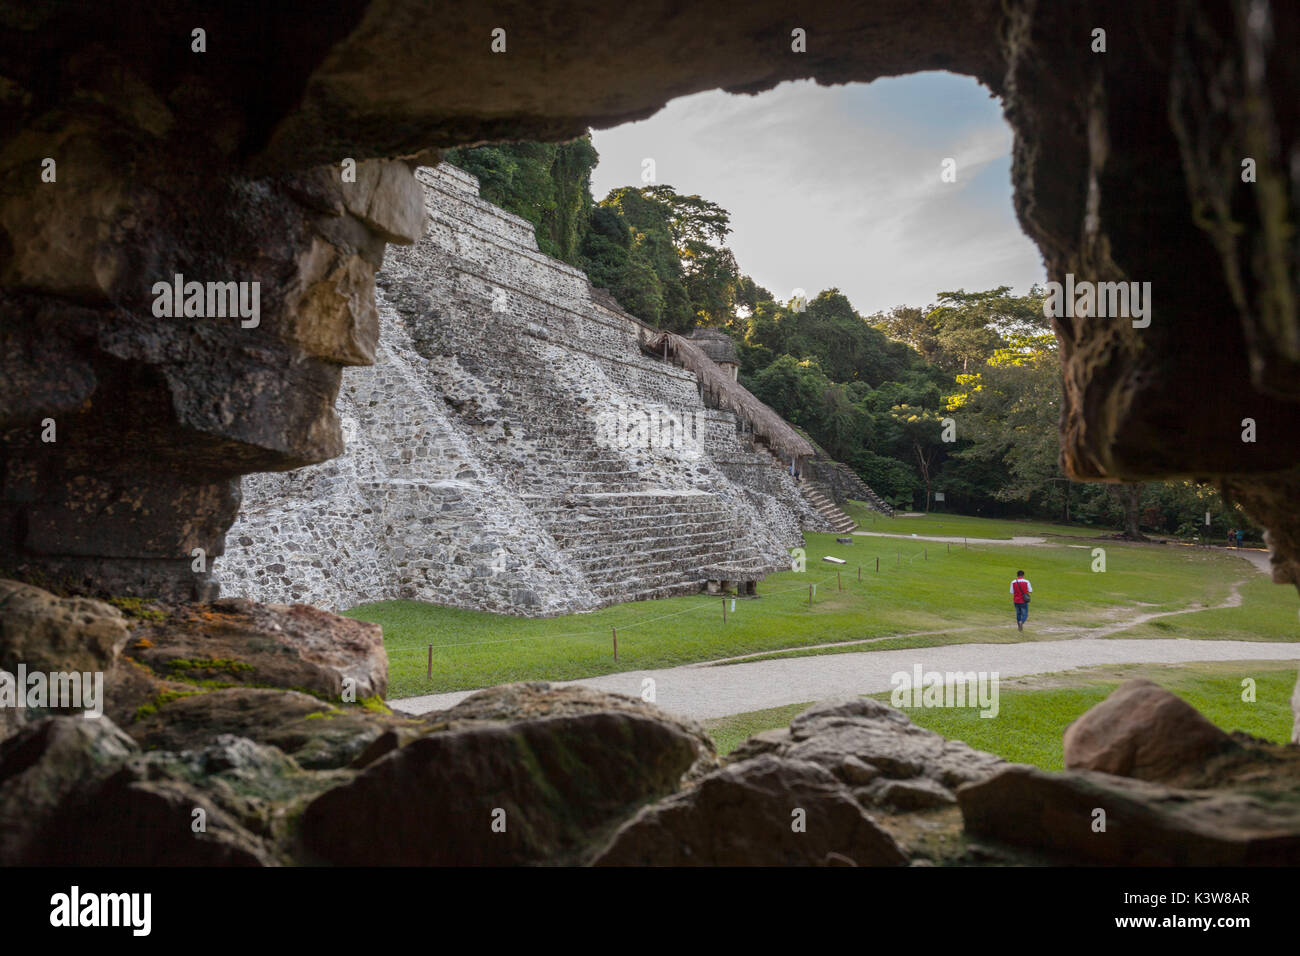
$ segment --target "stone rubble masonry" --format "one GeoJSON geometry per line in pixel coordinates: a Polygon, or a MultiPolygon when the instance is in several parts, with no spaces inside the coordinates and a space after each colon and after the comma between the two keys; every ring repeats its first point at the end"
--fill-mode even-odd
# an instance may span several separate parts
{"type": "Polygon", "coordinates": [[[292,472],[245,476],[242,508],[214,570],[224,594],[271,602],[305,602],[337,610],[368,601],[403,598],[525,616],[565,615],[631,599],[695,592],[721,566],[751,577],[789,567],[788,549],[802,544],[801,529],[826,530],[775,457],[749,441],[732,413],[704,407],[694,374],[646,355],[638,345],[644,326],[598,299],[582,271],[539,253],[531,224],[479,198],[477,179],[453,166],[420,169],[429,228],[418,245],[392,250],[375,283],[381,327],[374,366],[347,370],[337,405],[348,450],[338,459],[292,472]],[[682,423],[676,446],[626,439],[628,415],[647,411],[653,420],[682,423]]]}

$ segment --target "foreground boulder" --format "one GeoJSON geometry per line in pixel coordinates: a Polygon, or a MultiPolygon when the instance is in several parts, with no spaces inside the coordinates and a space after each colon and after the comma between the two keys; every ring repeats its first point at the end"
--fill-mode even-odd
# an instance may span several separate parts
{"type": "Polygon", "coordinates": [[[869,805],[906,811],[955,804],[954,788],[985,778],[1006,764],[1002,759],[916,726],[903,712],[869,697],[820,702],[793,719],[788,730],[767,731],[743,743],[729,757],[733,761],[766,754],[818,764],[854,790],[855,796],[869,805]]]}
{"type": "Polygon", "coordinates": [[[43,589],[11,580],[0,579],[0,668],[12,672],[21,662],[29,672],[95,672],[110,669],[128,638],[128,622],[119,610],[101,601],[82,597],[59,597],[43,589]]]}
{"type": "Polygon", "coordinates": [[[348,691],[354,701],[382,697],[387,688],[387,659],[379,625],[346,618],[304,605],[262,605],[243,599],[225,599],[205,605],[183,605],[171,610],[159,620],[139,626],[132,632],[131,657],[159,676],[172,680],[279,687],[304,691],[336,702],[348,691]]]}
{"type": "Polygon", "coordinates": [[[1239,866],[1300,864],[1300,801],[1262,798],[1246,791],[1202,791],[1171,788],[1154,783],[1089,771],[1050,773],[1025,765],[1010,765],[989,779],[960,788],[958,796],[967,834],[994,839],[1042,855],[1055,862],[1137,866],[1239,866]]]}
{"type": "Polygon", "coordinates": [[[1093,707],[1069,725],[1064,734],[1064,763],[1068,769],[1092,770],[1150,781],[1172,780],[1189,765],[1200,763],[1234,746],[1232,739],[1182,699],[1149,680],[1135,679],[1126,682],[1101,703],[1093,707]]]}
{"type": "Polygon", "coordinates": [[[720,765],[712,739],[697,721],[666,712],[635,697],[592,690],[578,685],[556,687],[547,682],[521,682],[488,688],[473,694],[448,710],[425,715],[426,724],[438,727],[460,721],[518,721],[560,716],[589,715],[611,711],[647,716],[674,727],[690,740],[695,754],[695,759],[685,776],[686,780],[697,779],[720,765]]]}
{"type": "Polygon", "coordinates": [[[204,745],[218,735],[231,735],[274,746],[294,757],[298,764],[307,769],[346,768],[386,733],[420,726],[417,722],[351,707],[337,707],[304,693],[264,688],[235,687],[177,697],[140,716],[125,729],[147,750],[187,750],[204,745]]]}
{"type": "Polygon", "coordinates": [[[139,750],[133,741],[107,718],[87,719],[79,717],[49,717],[29,722],[21,731],[0,743],[0,867],[46,861],[51,839],[62,839],[47,833],[48,824],[66,802],[96,787],[139,750]]]}
{"type": "Polygon", "coordinates": [[[1074,724],[1067,734],[1068,759],[1161,779],[1159,783],[1087,770],[1053,774],[1011,764],[913,725],[904,713],[873,699],[847,699],[814,705],[783,728],[746,740],[721,767],[712,742],[700,726],[635,698],[543,683],[510,684],[475,693],[453,708],[421,717],[389,713],[379,700],[361,701],[386,683],[386,660],[377,628],[304,607],[261,606],[242,601],[151,608],[126,602],[127,615],[91,599],[64,599],[20,585],[7,591],[18,617],[0,617],[6,648],[43,663],[106,667],[107,715],[97,718],[0,711],[0,865],[562,864],[643,865],[898,865],[908,863],[1292,864],[1300,860],[1300,748],[1220,732],[1176,698],[1145,682],[1132,682],[1074,724]],[[83,658],[76,657],[78,634],[89,635],[83,658]],[[359,703],[341,700],[349,680],[359,703]]]}
{"type": "Polygon", "coordinates": [[[598,841],[643,804],[678,790],[685,775],[713,750],[707,738],[642,701],[573,688],[550,691],[545,684],[493,688],[449,711],[431,716],[427,733],[371,761],[351,782],[323,794],[306,808],[300,826],[301,845],[309,859],[344,865],[498,865],[580,861],[598,841]]]}
{"type": "Polygon", "coordinates": [[[657,865],[668,866],[822,865],[900,866],[908,860],[893,838],[870,817],[845,785],[819,764],[766,754],[725,767],[706,777],[688,790],[644,809],[618,831],[594,861],[596,865],[615,866],[657,865]]]}
{"type": "Polygon", "coordinates": [[[991,776],[1007,764],[1001,759],[915,726],[904,713],[878,700],[850,697],[816,704],[796,717],[787,729],[765,731],[744,742],[727,758],[727,766],[696,781],[692,786],[645,809],[622,827],[594,860],[599,865],[846,865],[894,866],[913,861],[975,862],[983,858],[973,854],[962,839],[955,788],[991,776]]]}
{"type": "Polygon", "coordinates": [[[225,733],[199,747],[178,751],[158,751],[132,756],[104,781],[65,803],[49,829],[60,834],[41,858],[42,863],[127,866],[268,866],[290,861],[292,819],[310,799],[350,778],[342,771],[310,772],[277,748],[225,733]]]}

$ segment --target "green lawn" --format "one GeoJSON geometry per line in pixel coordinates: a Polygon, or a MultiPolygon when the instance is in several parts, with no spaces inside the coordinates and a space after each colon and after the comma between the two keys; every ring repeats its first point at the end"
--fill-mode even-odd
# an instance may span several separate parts
{"type": "MultiPolygon", "coordinates": [[[[761,583],[759,600],[739,600],[724,625],[720,599],[696,596],[618,605],[587,614],[545,619],[523,619],[406,601],[379,602],[351,609],[348,615],[381,624],[390,659],[390,697],[476,688],[516,680],[560,680],[774,651],[805,653],[811,645],[884,637],[885,641],[848,650],[881,649],[963,641],[1007,641],[1068,638],[1114,617],[1224,602],[1235,581],[1247,581],[1242,607],[1216,612],[1218,623],[1200,624],[1200,613],[1167,619],[1169,627],[1143,626],[1144,636],[1215,636],[1294,641],[1298,635],[1295,592],[1275,585],[1241,559],[1221,552],[1088,541],[1074,548],[1067,537],[1043,546],[979,545],[966,548],[933,542],[857,537],[852,545],[838,545],[833,535],[806,535],[807,571],[775,574],[761,583]],[[1025,568],[1035,587],[1031,626],[1023,635],[1015,630],[1007,587],[1017,568],[1025,568]],[[1106,548],[1107,572],[1093,573],[1091,547],[1106,548]],[[836,568],[820,559],[829,553],[850,562],[840,568],[843,590],[836,590],[836,568]],[[619,660],[613,661],[611,626],[618,629],[619,660]],[[425,677],[429,644],[434,644],[432,679],[425,677]],[[808,607],[808,586],[818,584],[812,607],[808,607]]],[[[990,537],[1017,523],[961,518],[971,537],[990,537]]],[[[930,532],[929,522],[957,518],[896,519],[930,532]]]]}
{"type": "Polygon", "coordinates": [[[895,534],[912,534],[951,537],[992,538],[1008,539],[1018,536],[1049,536],[1108,537],[1112,532],[1107,529],[1081,525],[1069,525],[1006,519],[989,519],[937,512],[917,517],[886,517],[871,509],[865,503],[849,501],[844,510],[859,523],[861,530],[895,534]]]}
{"type": "MultiPolygon", "coordinates": [[[[979,718],[977,709],[953,708],[903,708],[915,724],[1016,762],[1030,763],[1049,770],[1063,770],[1062,734],[1069,723],[1110,694],[1122,682],[1133,677],[1150,678],[1187,701],[1209,719],[1226,731],[1240,730],[1276,742],[1289,742],[1293,717],[1288,703],[1297,677],[1294,663],[1248,661],[1163,665],[1126,665],[1122,667],[1096,668],[1001,682],[997,718],[979,718]],[[1256,699],[1252,704],[1242,700],[1242,679],[1254,678],[1256,699]]],[[[735,715],[704,723],[722,754],[728,753],[749,736],[764,730],[788,726],[791,719],[811,705],[807,703],[735,715]]],[[[872,696],[888,701],[888,692],[872,696]]]]}
{"type": "Polygon", "coordinates": [[[1226,639],[1268,641],[1292,641],[1300,639],[1300,617],[1297,612],[1294,588],[1274,584],[1266,574],[1255,574],[1240,588],[1242,607],[1217,610],[1207,610],[1142,624],[1117,636],[1141,638],[1158,637],[1173,637],[1197,639],[1226,639]]]}

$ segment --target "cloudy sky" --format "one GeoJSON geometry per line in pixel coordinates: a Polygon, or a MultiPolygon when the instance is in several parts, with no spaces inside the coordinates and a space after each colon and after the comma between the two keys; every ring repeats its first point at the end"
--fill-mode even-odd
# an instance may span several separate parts
{"type": "Polygon", "coordinates": [[[863,315],[901,304],[926,305],[941,291],[960,288],[972,291],[1007,284],[1019,293],[1046,279],[1041,256],[1019,228],[1012,209],[1010,178],[1011,134],[996,100],[973,80],[939,72],[844,86],[822,88],[810,81],[788,82],[755,97],[714,91],[676,99],[650,119],[592,134],[601,159],[593,175],[593,193],[598,200],[618,186],[639,185],[643,158],[654,158],[658,182],[716,202],[731,213],[733,232],[728,241],[742,270],[784,300],[800,287],[810,295],[837,285],[863,315]],[[941,164],[950,157],[956,160],[956,183],[941,181],[941,164]]]}

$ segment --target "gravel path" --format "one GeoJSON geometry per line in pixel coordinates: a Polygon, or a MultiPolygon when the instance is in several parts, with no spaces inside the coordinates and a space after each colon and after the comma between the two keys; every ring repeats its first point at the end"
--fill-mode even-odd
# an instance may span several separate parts
{"type": "MultiPolygon", "coordinates": [[[[1178,663],[1199,661],[1300,660],[1300,642],[1286,643],[1173,639],[1132,640],[1120,639],[1081,639],[1077,640],[1012,644],[963,644],[929,648],[833,654],[716,666],[690,665],[657,670],[632,671],[569,682],[604,691],[641,696],[643,678],[654,678],[657,704],[668,711],[698,719],[716,718],[750,711],[836,697],[891,690],[891,675],[921,665],[922,669],[946,672],[995,671],[1003,678],[1063,671],[1086,666],[1137,663],[1178,663]]],[[[452,706],[473,692],[455,692],[389,701],[397,709],[412,713],[423,713],[452,706]]]]}

